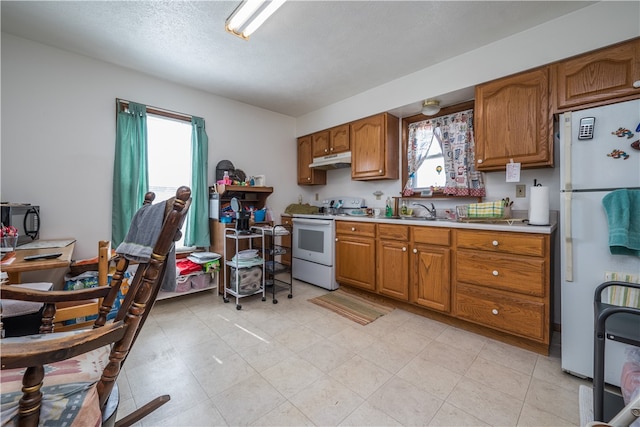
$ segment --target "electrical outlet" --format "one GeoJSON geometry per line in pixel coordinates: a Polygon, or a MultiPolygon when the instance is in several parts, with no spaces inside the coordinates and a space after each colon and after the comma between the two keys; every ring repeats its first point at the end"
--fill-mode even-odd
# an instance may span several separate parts
{"type": "Polygon", "coordinates": [[[526,185],[516,185],[516,197],[518,198],[522,198],[526,197],[526,185]]]}
{"type": "Polygon", "coordinates": [[[315,200],[318,201],[319,199],[319,193],[315,193],[315,200]]]}

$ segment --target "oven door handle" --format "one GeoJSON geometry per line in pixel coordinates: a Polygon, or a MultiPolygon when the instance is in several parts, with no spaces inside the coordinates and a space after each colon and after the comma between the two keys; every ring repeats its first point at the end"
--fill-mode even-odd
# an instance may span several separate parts
{"type": "Polygon", "coordinates": [[[329,220],[323,220],[307,219],[293,218],[293,224],[306,225],[316,226],[321,225],[331,225],[333,221],[329,220]]]}

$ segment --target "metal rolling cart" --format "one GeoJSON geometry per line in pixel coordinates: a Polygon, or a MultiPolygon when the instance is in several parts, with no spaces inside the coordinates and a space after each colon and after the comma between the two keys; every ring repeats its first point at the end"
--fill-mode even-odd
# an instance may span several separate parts
{"type": "Polygon", "coordinates": [[[257,228],[253,227],[247,231],[243,231],[231,228],[225,229],[224,240],[225,267],[224,272],[224,290],[223,299],[225,303],[230,302],[227,293],[235,297],[237,310],[241,309],[240,299],[249,296],[262,293],[262,301],[266,301],[266,293],[264,267],[265,241],[263,232],[257,228]],[[227,243],[231,241],[235,249],[233,259],[227,259],[227,243]],[[254,242],[259,239],[260,243],[258,248],[254,248],[254,242]],[[241,246],[248,246],[249,249],[240,250],[241,246]]]}
{"type": "Polygon", "coordinates": [[[290,258],[291,248],[292,226],[289,224],[282,224],[271,227],[262,227],[266,249],[265,254],[265,265],[266,285],[272,287],[272,298],[273,304],[277,304],[276,294],[279,289],[288,289],[288,298],[293,298],[292,285],[291,264],[285,260],[290,258]]]}

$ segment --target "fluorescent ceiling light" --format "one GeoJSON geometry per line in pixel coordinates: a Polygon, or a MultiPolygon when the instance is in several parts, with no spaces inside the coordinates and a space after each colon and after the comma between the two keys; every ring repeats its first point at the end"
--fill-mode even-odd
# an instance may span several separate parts
{"type": "Polygon", "coordinates": [[[287,0],[273,0],[269,1],[261,0],[244,0],[226,21],[225,26],[226,31],[231,33],[246,40],[256,30],[287,0]]]}

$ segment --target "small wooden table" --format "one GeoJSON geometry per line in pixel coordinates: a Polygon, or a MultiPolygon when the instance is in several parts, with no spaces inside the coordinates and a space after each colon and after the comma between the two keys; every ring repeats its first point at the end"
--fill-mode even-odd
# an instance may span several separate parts
{"type": "Polygon", "coordinates": [[[2,266],[2,270],[7,273],[9,284],[16,284],[21,283],[21,273],[23,272],[61,268],[65,268],[70,265],[75,244],[75,239],[59,239],[62,240],[73,240],[73,242],[63,247],[53,247],[33,249],[21,249],[18,247],[16,251],[16,258],[10,265],[2,266]],[[62,253],[59,257],[51,259],[29,260],[24,260],[25,256],[52,254],[54,253],[62,253]]]}

